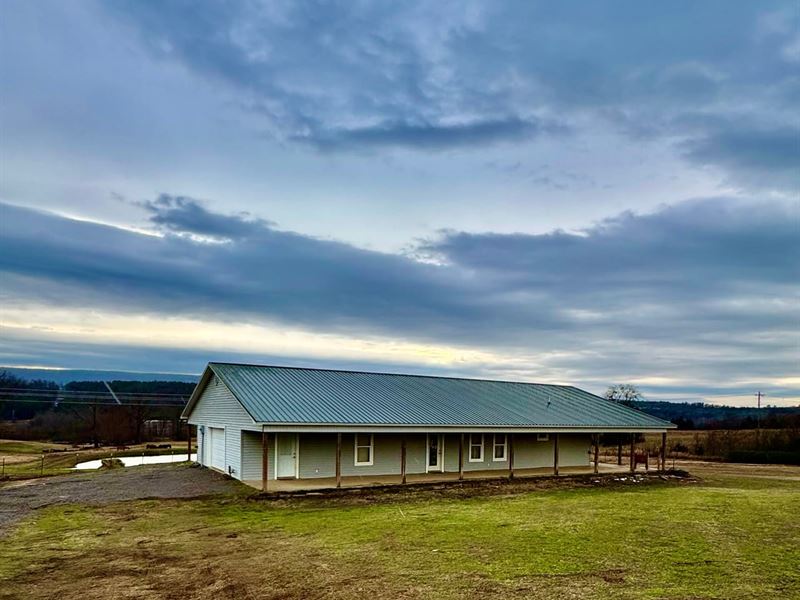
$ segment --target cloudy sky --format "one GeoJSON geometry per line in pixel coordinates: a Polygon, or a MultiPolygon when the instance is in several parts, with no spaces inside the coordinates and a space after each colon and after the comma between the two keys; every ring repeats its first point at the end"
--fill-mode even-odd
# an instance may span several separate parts
{"type": "Polygon", "coordinates": [[[192,373],[212,359],[493,377],[575,384],[600,393],[611,383],[635,382],[649,398],[750,404],[759,388],[773,405],[800,403],[800,12],[794,2],[545,3],[529,2],[309,2],[1,1],[0,8],[0,364],[192,373]]]}

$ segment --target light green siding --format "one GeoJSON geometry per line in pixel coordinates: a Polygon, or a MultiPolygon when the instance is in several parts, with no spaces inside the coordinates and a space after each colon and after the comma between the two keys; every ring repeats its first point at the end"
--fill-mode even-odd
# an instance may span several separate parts
{"type": "Polygon", "coordinates": [[[335,477],[336,445],[336,434],[319,433],[321,434],[300,434],[299,445],[299,478],[335,477]]]}
{"type": "MultiPolygon", "coordinates": [[[[356,466],[354,462],[355,444],[354,434],[342,434],[342,476],[401,474],[401,434],[375,434],[373,464],[356,466]]],[[[300,478],[335,477],[336,434],[300,434],[299,473],[300,478]]],[[[406,434],[406,470],[407,474],[426,473],[426,434],[406,434]]]]}
{"type": "Polygon", "coordinates": [[[589,435],[579,435],[559,434],[559,464],[562,466],[586,466],[590,465],[590,457],[591,439],[589,435]]]}
{"type": "Polygon", "coordinates": [[[247,480],[260,481],[262,477],[262,444],[261,433],[246,431],[241,431],[241,480],[247,480]]]}
{"type": "Polygon", "coordinates": [[[408,434],[406,438],[407,439],[406,448],[407,463],[406,470],[407,474],[426,473],[427,447],[427,438],[426,434],[408,434]]]}
{"type": "MultiPolygon", "coordinates": [[[[548,441],[537,441],[537,434],[516,434],[514,438],[514,462],[515,468],[535,468],[552,467],[554,463],[554,459],[553,436],[551,434],[548,441]]],[[[563,453],[564,440],[567,436],[562,434],[559,445],[559,461],[562,466],[569,466],[563,462],[564,458],[563,453]]]]}
{"type": "Polygon", "coordinates": [[[401,474],[401,436],[397,434],[374,434],[373,465],[354,466],[355,446],[355,436],[351,434],[344,434],[342,445],[342,476],[348,476],[394,474],[401,474]]]}
{"type": "MultiPolygon", "coordinates": [[[[354,434],[342,434],[342,476],[400,475],[402,434],[374,434],[374,456],[372,465],[355,466],[354,461],[354,434]]],[[[336,433],[299,434],[299,475],[300,479],[335,477],[336,433]]],[[[515,469],[553,467],[553,435],[548,441],[538,442],[535,434],[514,434],[514,463],[515,469]]],[[[586,434],[559,434],[559,466],[589,466],[590,435],[586,434]]],[[[427,434],[406,434],[406,473],[426,473],[427,449],[427,434]]],[[[505,470],[509,468],[508,460],[493,461],[493,441],[490,434],[484,434],[484,459],[480,462],[468,462],[469,438],[467,433],[464,444],[464,471],[493,470],[505,470]]],[[[444,447],[446,472],[458,472],[460,434],[446,434],[444,447]]],[[[247,479],[260,479],[260,458],[252,460],[253,470],[248,470],[247,479]]],[[[246,446],[248,452],[261,454],[260,441],[257,436],[253,436],[253,443],[246,446]]],[[[271,479],[275,475],[271,466],[271,479]]],[[[246,457],[242,464],[249,464],[246,457]]]]}
{"type": "MultiPolygon", "coordinates": [[[[205,466],[210,466],[209,446],[206,442],[209,427],[219,427],[225,429],[225,471],[237,479],[242,479],[242,429],[257,429],[251,418],[226,386],[215,375],[209,381],[199,398],[192,412],[189,421],[192,425],[198,426],[198,434],[199,452],[198,461],[205,466]],[[201,426],[206,431],[200,431],[201,426]]],[[[248,449],[248,456],[253,452],[248,449]]]]}

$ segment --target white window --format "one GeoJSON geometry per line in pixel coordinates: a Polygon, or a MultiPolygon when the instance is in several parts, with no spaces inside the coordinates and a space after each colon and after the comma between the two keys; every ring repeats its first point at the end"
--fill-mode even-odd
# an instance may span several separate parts
{"type": "Polygon", "coordinates": [[[544,442],[549,441],[549,434],[547,433],[538,433],[537,436],[537,441],[544,442]]]}
{"type": "Polygon", "coordinates": [[[469,462],[483,462],[483,456],[484,438],[483,434],[470,434],[469,457],[469,462]]]}
{"type": "Polygon", "coordinates": [[[374,438],[373,434],[355,434],[355,466],[366,466],[373,465],[374,438]]]}
{"type": "Polygon", "coordinates": [[[493,461],[505,461],[507,456],[507,438],[506,434],[493,434],[493,461]]]}

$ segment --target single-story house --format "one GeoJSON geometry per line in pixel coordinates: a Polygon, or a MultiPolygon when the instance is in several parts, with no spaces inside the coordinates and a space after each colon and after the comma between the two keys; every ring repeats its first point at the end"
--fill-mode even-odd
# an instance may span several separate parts
{"type": "Polygon", "coordinates": [[[197,428],[198,462],[263,490],[275,490],[502,475],[510,477],[541,472],[558,474],[561,470],[597,468],[597,444],[592,445],[598,433],[663,433],[675,425],[571,386],[443,377],[222,363],[212,362],[207,366],[182,415],[197,428]]]}

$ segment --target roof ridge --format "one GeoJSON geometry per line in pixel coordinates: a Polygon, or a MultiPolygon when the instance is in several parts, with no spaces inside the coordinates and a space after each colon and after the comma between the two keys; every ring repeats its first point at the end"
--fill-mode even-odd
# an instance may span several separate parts
{"type": "Polygon", "coordinates": [[[341,369],[317,367],[310,367],[279,365],[271,365],[222,361],[209,361],[208,364],[237,366],[244,367],[270,368],[279,369],[310,371],[317,371],[339,373],[346,373],[390,376],[456,380],[463,381],[479,381],[483,382],[541,386],[546,387],[566,388],[581,389],[569,384],[556,384],[536,382],[517,381],[471,377],[463,377],[447,375],[437,375],[406,373],[399,373],[376,371],[367,371],[352,369],[341,369]]]}

